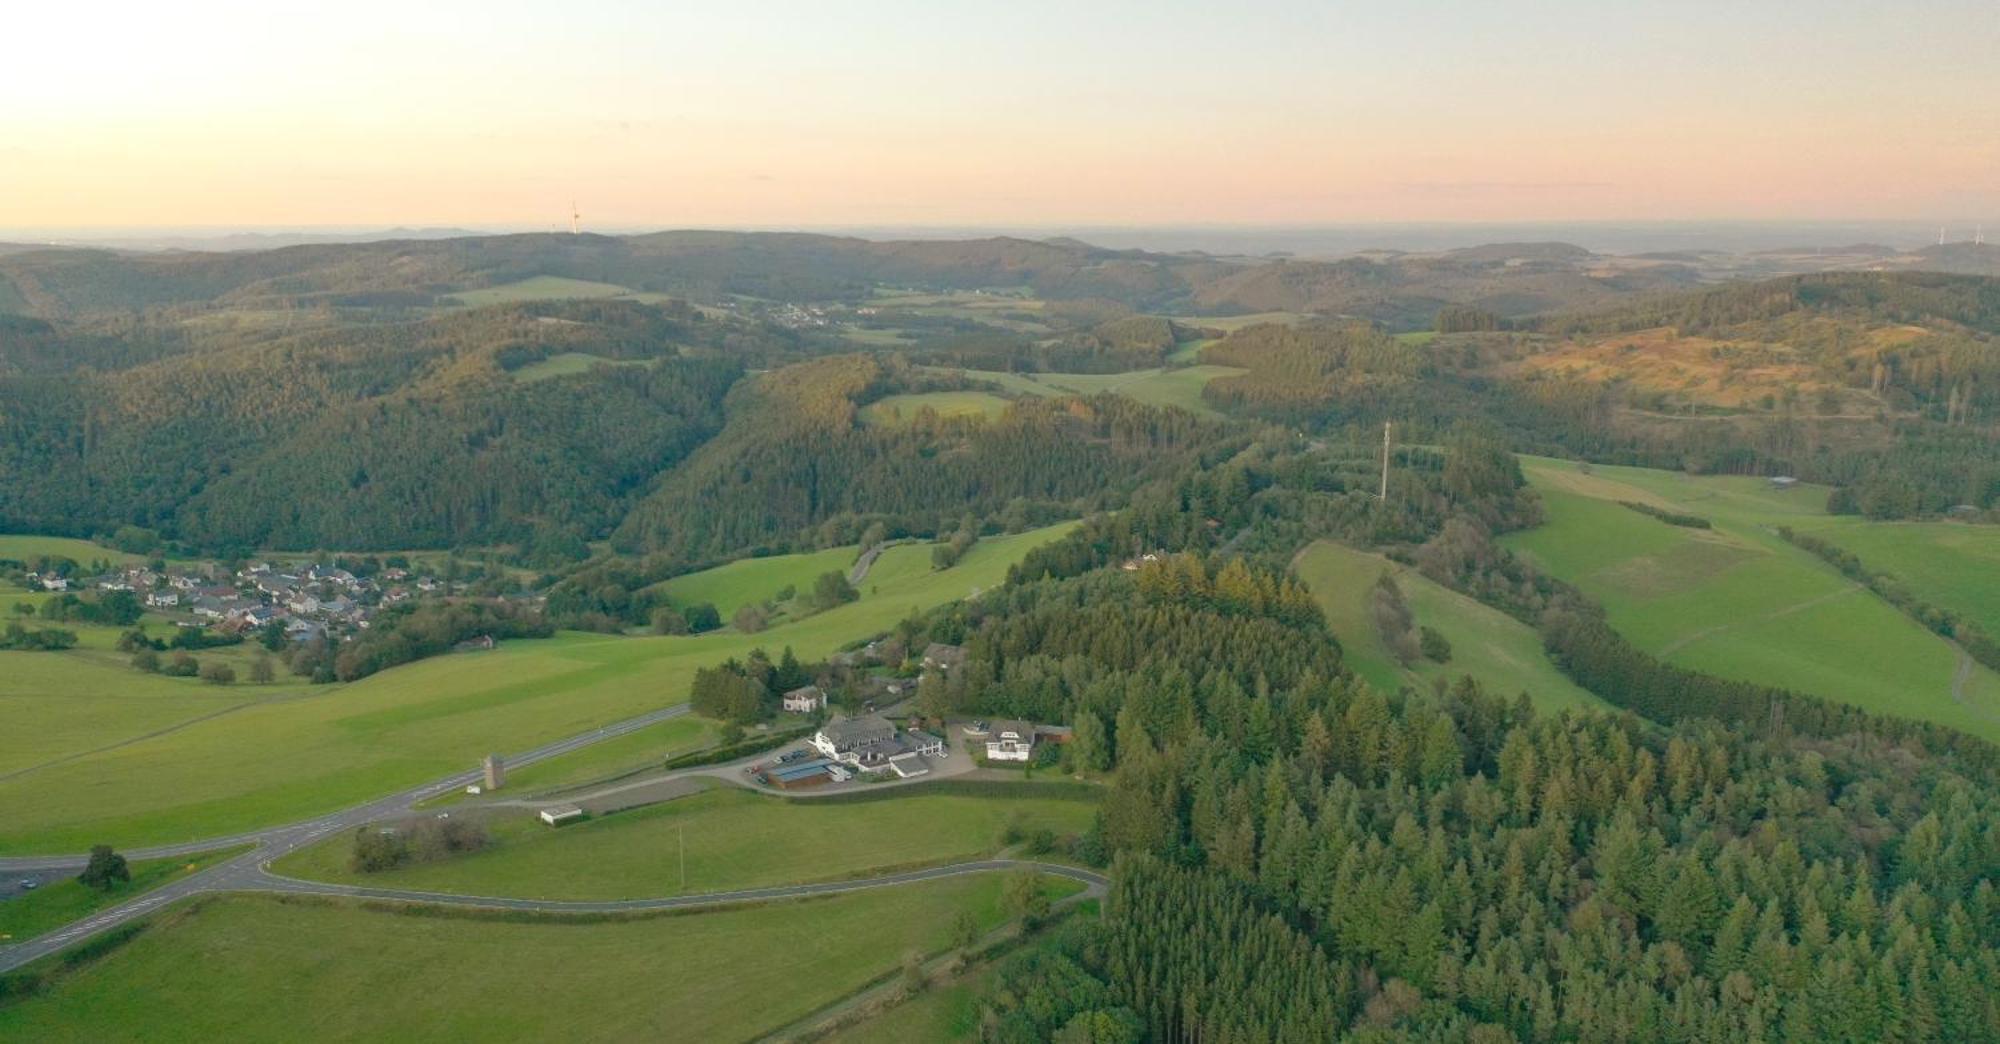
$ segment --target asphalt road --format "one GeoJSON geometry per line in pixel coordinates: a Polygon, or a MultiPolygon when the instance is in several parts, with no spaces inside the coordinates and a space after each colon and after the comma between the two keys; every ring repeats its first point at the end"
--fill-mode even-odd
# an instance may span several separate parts
{"type": "MultiPolygon", "coordinates": [[[[267,885],[265,881],[279,881],[262,872],[262,864],[333,833],[349,831],[368,823],[404,815],[414,804],[478,781],[481,773],[474,769],[361,805],[299,822],[232,835],[124,851],[129,859],[170,858],[248,844],[257,848],[208,869],[170,883],[37,938],[0,947],[0,972],[7,971],[141,916],[178,899],[205,892],[251,889],[300,892],[301,887],[267,885]]],[[[507,757],[510,768],[528,765],[690,713],[687,705],[677,705],[582,733],[507,757]]],[[[41,875],[49,871],[73,871],[87,864],[87,854],[0,858],[0,877],[41,875]]]]}
{"type": "MultiPolygon", "coordinates": [[[[285,877],[269,871],[271,861],[328,835],[408,813],[414,804],[479,780],[476,769],[351,808],[304,821],[226,837],[127,851],[129,859],[173,857],[250,843],[257,847],[198,873],[181,878],[34,939],[0,947],[0,972],[10,971],[193,895],[224,892],[259,892],[346,897],[370,900],[563,913],[644,912],[796,898],[900,885],[967,874],[1028,868],[1084,883],[1085,891],[1067,902],[1102,896],[1108,883],[1102,875],[1076,867],[1008,859],[983,860],[867,878],[694,895],[611,901],[557,901],[475,896],[332,884],[285,877]]],[[[527,765],[689,713],[683,704],[634,718],[507,757],[509,767],[527,765]]],[[[0,858],[0,876],[80,869],[87,855],[0,858]]]]}

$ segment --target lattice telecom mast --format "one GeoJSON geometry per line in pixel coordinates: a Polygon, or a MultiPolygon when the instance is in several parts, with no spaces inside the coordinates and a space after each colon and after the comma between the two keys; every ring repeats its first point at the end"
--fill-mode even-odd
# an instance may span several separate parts
{"type": "Polygon", "coordinates": [[[576,202],[572,199],[571,230],[572,235],[579,234],[580,230],[579,224],[580,220],[580,214],[577,208],[576,202]]]}
{"type": "Polygon", "coordinates": [[[1391,448],[1391,423],[1385,420],[1382,462],[1381,482],[1379,499],[1386,502],[1391,448]]]}

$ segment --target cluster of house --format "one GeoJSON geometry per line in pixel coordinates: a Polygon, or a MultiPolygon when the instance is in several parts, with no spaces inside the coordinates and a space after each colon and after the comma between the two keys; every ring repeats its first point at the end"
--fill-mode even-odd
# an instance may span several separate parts
{"type": "Polygon", "coordinates": [[[393,567],[374,577],[362,577],[336,567],[321,565],[286,566],[257,561],[231,575],[221,566],[210,564],[156,570],[140,565],[85,579],[48,574],[29,574],[29,581],[49,591],[129,591],[140,597],[147,609],[176,617],[181,626],[208,627],[227,632],[254,630],[282,621],[289,636],[299,641],[366,628],[372,615],[381,608],[448,589],[446,582],[393,567]]]}

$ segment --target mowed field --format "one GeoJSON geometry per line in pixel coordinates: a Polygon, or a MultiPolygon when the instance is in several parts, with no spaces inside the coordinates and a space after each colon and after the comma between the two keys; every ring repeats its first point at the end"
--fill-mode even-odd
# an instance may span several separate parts
{"type": "Polygon", "coordinates": [[[1824,516],[1825,488],[1805,486],[1780,492],[1760,478],[1700,477],[1647,469],[1601,466],[1584,469],[1572,462],[1523,457],[1523,468],[1544,499],[1548,521],[1535,529],[1505,537],[1504,542],[1603,603],[1613,626],[1639,647],[1677,664],[1725,677],[1786,687],[1885,713],[1946,724],[1989,739],[2000,739],[2000,675],[1973,664],[1954,646],[1774,533],[1779,524],[1806,529],[1847,523],[1824,516]],[[1713,531],[1673,526],[1621,506],[1625,499],[1710,518],[1713,531]]]}
{"type": "Polygon", "coordinates": [[[1525,690],[1537,706],[1553,710],[1587,707],[1602,708],[1604,703],[1568,679],[1548,660],[1535,630],[1507,615],[1442,586],[1389,559],[1329,541],[1319,541],[1302,551],[1293,563],[1294,572],[1311,588],[1341,644],[1347,665],[1381,692],[1392,693],[1407,685],[1425,689],[1433,679],[1472,676],[1492,693],[1510,698],[1525,690]],[[1442,665],[1423,658],[1410,668],[1401,667],[1384,643],[1370,611],[1374,585],[1385,570],[1394,576],[1419,626],[1433,627],[1451,642],[1451,659],[1442,665]]]}
{"type": "Polygon", "coordinates": [[[1794,527],[1830,541],[1858,556],[1869,570],[1893,576],[1934,605],[1960,613],[1990,635],[2000,635],[2000,526],[1950,522],[1867,522],[1848,517],[1830,518],[1794,527]]]}
{"type": "Polygon", "coordinates": [[[666,299],[671,296],[633,290],[620,285],[555,276],[539,275],[509,283],[447,295],[448,300],[465,307],[477,307],[540,300],[591,299],[620,298],[650,303],[666,299]]]}
{"type": "MultiPolygon", "coordinates": [[[[137,939],[32,997],[0,1007],[0,1039],[28,1041],[248,1041],[253,1040],[744,1041],[807,1016],[894,970],[907,952],[941,952],[961,910],[986,930],[1004,923],[1004,874],[982,873],[806,900],[618,920],[530,918],[428,911],[342,901],[245,895],[209,898],[161,914],[137,939]]],[[[1048,893],[1059,897],[1081,889],[1074,882],[1050,879],[1048,893]]]]}
{"type": "Polygon", "coordinates": [[[0,678],[0,698],[9,714],[0,753],[9,759],[0,779],[0,854],[83,851],[96,842],[130,846],[214,837],[330,811],[471,767],[487,752],[515,752],[648,711],[685,702],[694,671],[761,646],[774,652],[788,645],[804,660],[826,656],[846,642],[884,631],[908,615],[1000,584],[1013,561],[1069,529],[1068,524],[982,541],[951,571],[930,572],[927,547],[907,545],[887,551],[859,601],[749,636],[728,631],[699,636],[633,638],[568,632],[552,639],[509,642],[490,652],[450,655],[407,665],[347,685],[315,687],[268,699],[259,688],[146,687],[158,681],[132,671],[54,656],[33,662],[41,675],[0,678]]]}
{"type": "Polygon", "coordinates": [[[553,830],[526,809],[498,810],[487,820],[491,846],[475,854],[392,871],[359,874],[348,867],[353,839],[342,835],[287,856],[273,864],[276,873],[313,880],[459,894],[549,899],[630,899],[841,879],[899,868],[967,861],[997,853],[1010,822],[1026,830],[1045,828],[1062,837],[1087,831],[1096,810],[1095,794],[1053,796],[1032,784],[1020,784],[1016,794],[926,794],[920,786],[873,800],[787,799],[726,787],[553,830]]]}
{"type": "Polygon", "coordinates": [[[988,381],[1008,391],[1020,394],[1044,396],[1086,395],[1113,393],[1152,405],[1177,407],[1203,415],[1215,415],[1215,411],[1202,400],[1201,391],[1214,378],[1244,374],[1241,368],[1212,365],[1195,365],[1176,368],[1154,368],[1110,374],[1032,373],[930,368],[938,372],[962,375],[975,380],[988,381]]]}
{"type": "Polygon", "coordinates": [[[947,391],[893,395],[869,404],[860,411],[860,420],[866,426],[894,426],[909,423],[927,408],[943,418],[975,416],[991,418],[999,416],[1008,405],[1008,400],[989,393],[976,391],[947,391]]]}
{"type": "Polygon", "coordinates": [[[664,593],[670,604],[681,609],[704,603],[715,605],[725,623],[740,606],[774,599],[787,587],[793,588],[795,595],[809,593],[817,578],[827,572],[848,573],[862,552],[858,545],[847,545],[819,551],[743,559],[720,566],[670,579],[654,586],[654,590],[664,593]]]}

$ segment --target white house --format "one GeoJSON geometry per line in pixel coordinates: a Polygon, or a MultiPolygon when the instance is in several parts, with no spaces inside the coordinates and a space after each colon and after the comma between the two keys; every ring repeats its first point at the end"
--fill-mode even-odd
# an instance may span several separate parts
{"type": "Polygon", "coordinates": [[[146,603],[150,608],[171,608],[179,605],[180,597],[178,592],[171,590],[153,591],[147,596],[146,603]]]}
{"type": "Polygon", "coordinates": [[[996,721],[991,727],[986,743],[986,758],[995,761],[1029,761],[1032,757],[1036,736],[1033,726],[1025,722],[1015,721],[996,721]]]}
{"type": "Polygon", "coordinates": [[[806,714],[814,712],[826,706],[826,695],[818,686],[810,684],[784,693],[782,697],[782,708],[785,712],[806,714]]]}

